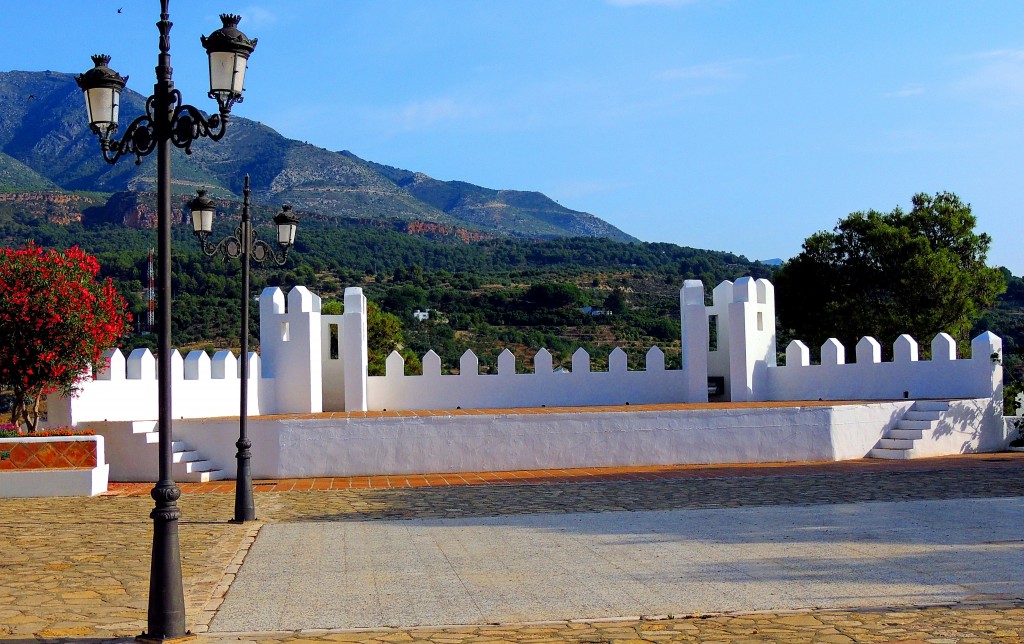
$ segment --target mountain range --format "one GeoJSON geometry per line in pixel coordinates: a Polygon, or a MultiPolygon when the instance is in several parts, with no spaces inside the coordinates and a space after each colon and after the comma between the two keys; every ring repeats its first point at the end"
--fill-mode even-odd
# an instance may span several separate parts
{"type": "MultiPolygon", "coordinates": [[[[487,188],[460,181],[442,181],[426,175],[365,160],[348,151],[333,151],[284,137],[265,124],[232,115],[225,138],[216,143],[205,139],[195,142],[191,156],[174,149],[172,190],[181,205],[199,188],[206,188],[214,198],[240,202],[244,174],[251,175],[253,205],[270,209],[288,203],[301,215],[323,220],[340,217],[421,222],[483,234],[530,238],[597,237],[626,242],[639,241],[592,214],[567,209],[539,192],[487,188]]],[[[55,218],[74,217],[77,206],[88,216],[142,227],[151,223],[153,213],[144,213],[153,201],[143,196],[155,191],[155,155],[144,158],[138,166],[129,158],[111,166],[101,159],[98,142],[86,123],[83,97],[71,74],[52,72],[0,72],[0,193],[48,194],[47,203],[57,200],[55,218]],[[82,203],[68,197],[68,192],[79,196],[82,203]]],[[[121,124],[126,124],[144,112],[145,97],[126,88],[121,99],[121,124]]]]}

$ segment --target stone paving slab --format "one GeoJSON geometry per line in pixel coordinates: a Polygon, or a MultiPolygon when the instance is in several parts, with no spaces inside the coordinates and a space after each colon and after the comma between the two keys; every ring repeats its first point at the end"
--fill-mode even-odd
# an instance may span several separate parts
{"type": "Polygon", "coordinates": [[[685,617],[663,616],[639,619],[461,626],[441,628],[389,629],[346,631],[305,631],[280,633],[237,633],[200,636],[200,641],[226,641],[266,644],[290,642],[370,642],[374,643],[427,642],[438,644],[460,644],[473,642],[550,643],[578,643],[582,644],[682,642],[772,642],[788,644],[863,642],[883,642],[951,644],[977,644],[998,642],[1019,644],[1024,636],[1024,609],[1019,604],[1002,603],[987,605],[915,607],[896,610],[769,612],[694,615],[685,617]]]}
{"type": "MultiPolygon", "coordinates": [[[[911,607],[889,610],[770,612],[751,612],[681,616],[654,616],[644,619],[627,619],[541,623],[454,626],[439,628],[340,630],[316,630],[198,634],[199,644],[229,642],[246,644],[327,643],[336,642],[461,644],[506,642],[516,644],[587,644],[685,642],[773,642],[781,644],[812,644],[866,642],[898,642],[904,644],[987,644],[994,643],[1019,644],[1024,638],[1024,604],[1007,602],[993,604],[911,607]]],[[[94,639],[90,638],[61,637],[23,640],[33,642],[80,644],[106,642],[134,644],[133,638],[94,639]]]]}
{"type": "Polygon", "coordinates": [[[369,522],[271,524],[264,526],[211,626],[211,631],[324,629],[523,622],[683,613],[856,607],[1024,598],[1024,498],[943,500],[839,505],[758,507],[711,510],[683,510],[369,522]]]}
{"type": "MultiPolygon", "coordinates": [[[[556,483],[409,489],[379,489],[257,493],[256,502],[260,522],[241,526],[226,522],[233,515],[233,485],[220,489],[222,493],[194,494],[183,485],[181,538],[188,627],[202,632],[230,583],[256,530],[266,526],[299,522],[325,524],[404,519],[463,519],[596,512],[765,507],[792,504],[821,508],[837,503],[964,498],[1024,497],[1024,454],[990,454],[879,465],[875,463],[789,464],[761,472],[764,466],[711,466],[687,469],[677,480],[619,480],[599,483],[556,483]]],[[[144,629],[152,530],[150,497],[0,499],[0,640],[28,642],[95,642],[134,637],[144,629]]],[[[601,623],[516,624],[351,632],[304,631],[281,633],[200,635],[201,641],[423,641],[451,644],[464,641],[565,642],[601,642],[627,639],[803,642],[925,640],[1024,642],[1024,600],[1003,602],[892,610],[887,605],[865,611],[814,611],[794,615],[771,613],[690,616],[682,619],[601,623]]]]}
{"type": "MultiPolygon", "coordinates": [[[[969,454],[908,460],[862,459],[843,461],[666,465],[493,472],[473,472],[341,477],[321,477],[309,479],[254,480],[254,492],[283,492],[316,490],[385,489],[468,486],[548,485],[556,483],[587,483],[617,481],[650,481],[800,475],[846,475],[858,473],[906,473],[927,471],[984,469],[1017,468],[1024,462],[1024,454],[1015,453],[991,454],[969,454]]],[[[185,494],[219,493],[234,493],[235,481],[229,480],[200,483],[179,483],[185,494]]],[[[106,496],[149,496],[153,483],[126,483],[116,482],[111,484],[106,496]]]]}

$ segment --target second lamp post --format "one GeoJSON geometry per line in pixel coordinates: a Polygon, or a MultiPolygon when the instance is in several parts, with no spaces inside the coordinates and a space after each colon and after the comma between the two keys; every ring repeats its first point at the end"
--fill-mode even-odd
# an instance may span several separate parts
{"type": "Polygon", "coordinates": [[[278,265],[283,265],[294,242],[298,220],[290,211],[290,206],[284,205],[282,211],[272,219],[276,227],[279,250],[257,237],[249,216],[250,180],[247,174],[244,181],[241,221],[233,236],[226,237],[216,244],[209,242],[216,206],[203,189],[199,190],[196,197],[189,202],[188,207],[191,212],[194,234],[199,238],[203,253],[211,257],[220,254],[230,259],[241,258],[242,280],[240,351],[240,406],[239,437],[236,443],[237,453],[235,510],[234,521],[239,523],[256,519],[251,471],[251,442],[247,434],[249,363],[248,355],[250,267],[253,262],[260,264],[272,262],[278,265]]]}

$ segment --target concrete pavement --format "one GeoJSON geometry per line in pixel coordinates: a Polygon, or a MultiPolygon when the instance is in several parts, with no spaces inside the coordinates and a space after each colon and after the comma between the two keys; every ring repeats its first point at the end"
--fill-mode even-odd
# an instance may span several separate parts
{"type": "Polygon", "coordinates": [[[651,615],[818,608],[854,608],[1024,598],[1024,545],[1019,532],[1024,523],[1024,498],[942,500],[810,506],[775,506],[728,509],[590,513],[396,521],[274,524],[264,527],[210,628],[215,631],[369,628],[560,621],[651,615]]]}

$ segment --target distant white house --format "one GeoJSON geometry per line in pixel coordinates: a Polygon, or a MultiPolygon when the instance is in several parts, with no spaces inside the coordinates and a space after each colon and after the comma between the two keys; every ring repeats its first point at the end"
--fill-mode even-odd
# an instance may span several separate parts
{"type": "Polygon", "coordinates": [[[429,309],[423,311],[416,309],[412,314],[413,318],[418,321],[425,321],[430,319],[429,309]]]}
{"type": "Polygon", "coordinates": [[[608,316],[612,315],[612,312],[597,307],[588,306],[580,308],[580,310],[582,313],[596,317],[599,316],[608,316]]]}

